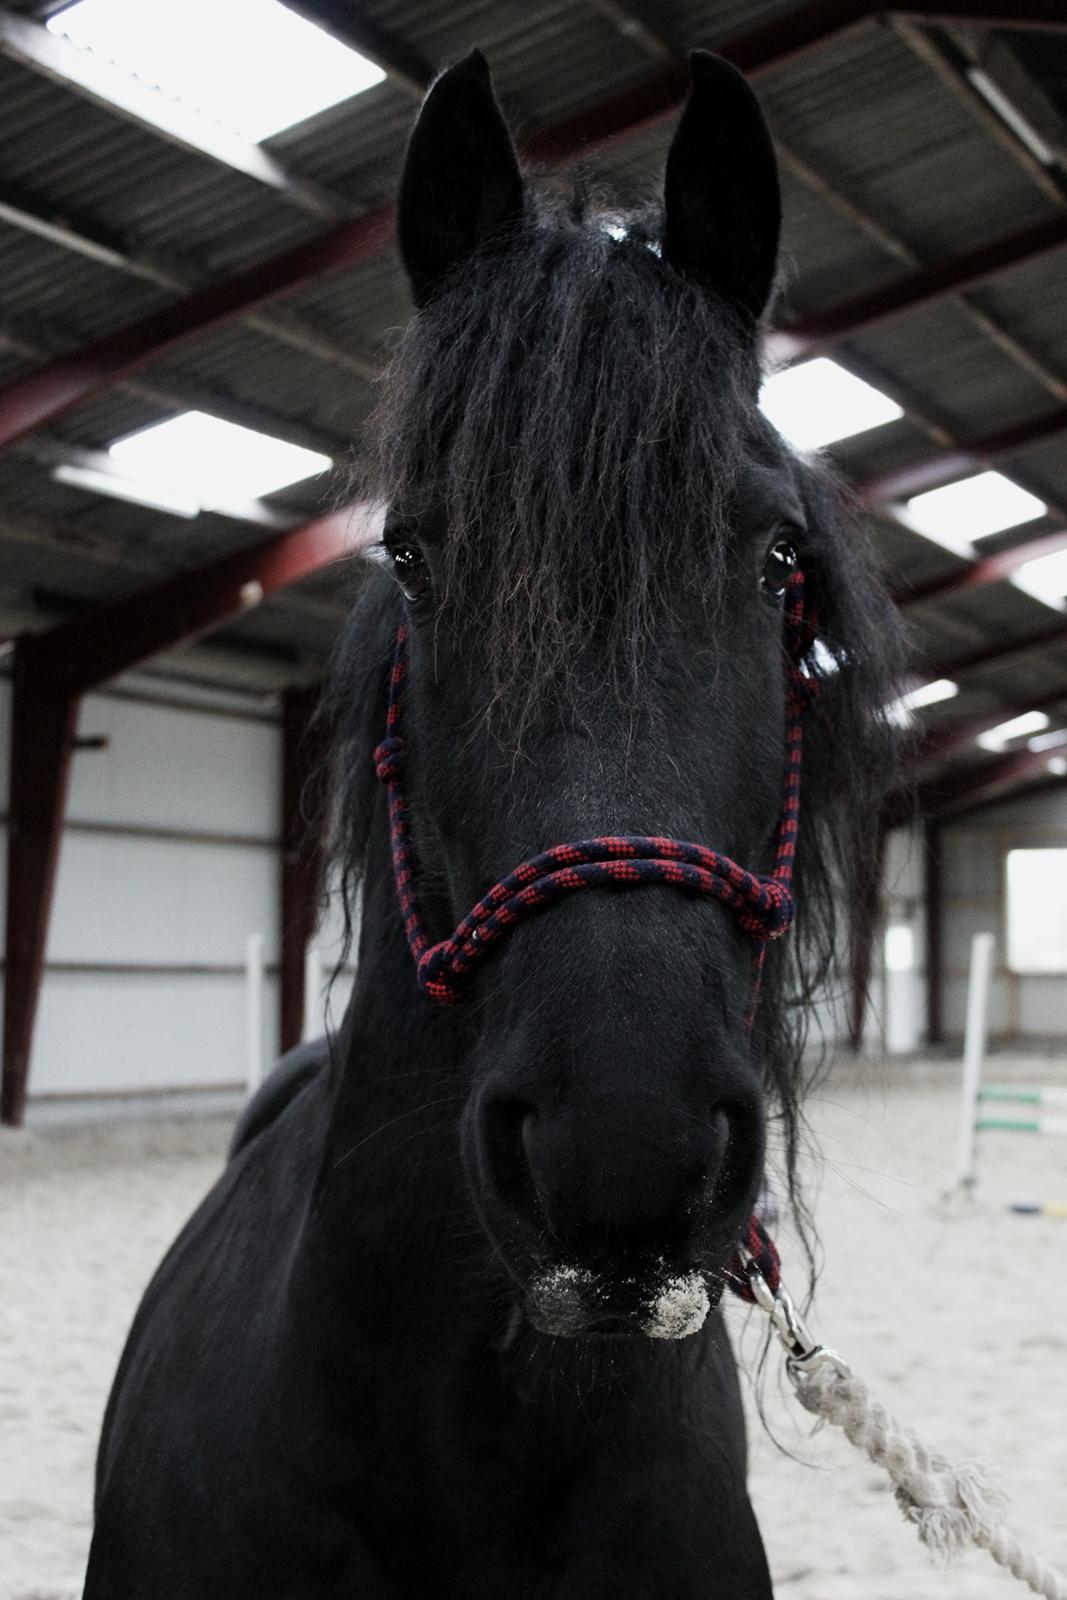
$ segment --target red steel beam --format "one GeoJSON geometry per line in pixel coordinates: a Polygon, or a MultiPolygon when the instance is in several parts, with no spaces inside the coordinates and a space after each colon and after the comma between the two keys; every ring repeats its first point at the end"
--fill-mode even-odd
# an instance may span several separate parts
{"type": "Polygon", "coordinates": [[[112,678],[219,625],[282,588],[342,558],[367,537],[374,525],[374,510],[362,504],[341,509],[174,576],[46,632],[17,640],[14,659],[8,858],[7,956],[4,978],[5,1006],[2,1072],[0,1076],[0,1121],[17,1126],[25,1113],[32,1042],[62,833],[71,751],[82,695],[112,678]]]}
{"type": "Polygon", "coordinates": [[[903,500],[967,474],[986,461],[1010,454],[1067,430],[1067,405],[959,445],[956,449],[940,451],[857,484],[854,491],[860,498],[875,502],[889,502],[903,500]]]}
{"type": "Polygon", "coordinates": [[[972,801],[961,803],[953,813],[954,820],[985,804],[993,803],[1016,802],[1042,790],[1052,787],[1058,788],[1067,784],[1067,777],[1046,771],[1035,775],[1024,775],[1016,781],[1007,782],[1001,787],[989,793],[979,792],[972,801]]]}
{"type": "Polygon", "coordinates": [[[1067,547],[1067,529],[1057,529],[1035,537],[1008,549],[980,557],[959,570],[908,589],[902,589],[893,596],[902,610],[931,599],[940,598],[1002,580],[1029,562],[1060,551],[1067,547]]]}
{"type": "Polygon", "coordinates": [[[1067,19],[1062,0],[957,0],[905,0],[887,9],[891,15],[928,24],[969,24],[977,27],[1032,31],[1067,32],[1067,19]]]}
{"type": "Polygon", "coordinates": [[[767,351],[774,361],[794,361],[847,336],[852,336],[901,313],[924,307],[945,297],[971,289],[995,275],[1067,245],[1067,214],[1059,213],[959,257],[913,271],[889,285],[831,307],[772,332],[767,339],[767,351]]]}
{"type": "Polygon", "coordinates": [[[185,570],[152,586],[72,620],[37,638],[50,649],[55,671],[72,693],[83,693],[204,632],[211,630],[275,593],[351,553],[361,543],[372,520],[372,508],[363,505],[345,507],[245,547],[199,567],[185,570]]]}
{"type": "Polygon", "coordinates": [[[1049,762],[1059,752],[1055,750],[1033,751],[1023,749],[1007,754],[992,762],[984,763],[979,767],[925,784],[919,792],[923,815],[942,818],[962,809],[969,809],[1045,773],[1049,762]]]}
{"type": "Polygon", "coordinates": [[[1053,648],[1067,644],[1067,618],[1049,627],[1023,637],[1006,641],[1000,640],[961,654],[951,660],[938,664],[930,677],[953,679],[966,672],[1046,647],[1053,648]]]}
{"type": "Polygon", "coordinates": [[[930,729],[922,740],[918,752],[919,762],[928,763],[939,761],[961,746],[972,742],[1001,723],[1032,710],[1047,710],[1061,703],[1067,703],[1067,682],[1057,689],[1035,696],[1019,697],[939,728],[930,729]]]}

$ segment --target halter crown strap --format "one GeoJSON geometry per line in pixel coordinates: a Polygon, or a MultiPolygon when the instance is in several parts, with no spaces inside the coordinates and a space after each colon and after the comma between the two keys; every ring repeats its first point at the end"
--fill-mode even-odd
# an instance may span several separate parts
{"type": "Polygon", "coordinates": [[[741,927],[757,941],[757,974],[766,943],[783,935],[792,923],[795,907],[791,889],[799,811],[802,752],[802,714],[813,693],[814,681],[802,668],[814,635],[814,626],[805,612],[803,573],[796,572],[788,583],[784,623],[787,661],[786,710],[786,772],[771,874],[752,874],[729,857],[706,846],[664,837],[633,835],[603,836],[557,845],[520,863],[483,896],[448,938],[431,945],[414,893],[412,850],[403,775],[406,748],[402,732],[407,626],[398,630],[390,681],[386,738],[374,750],[376,774],[387,788],[394,873],[407,938],[421,988],[433,999],[451,1005],[462,997],[462,981],[470,970],[517,921],[569,892],[602,886],[633,887],[651,883],[670,884],[710,896],[736,912],[741,927]]]}

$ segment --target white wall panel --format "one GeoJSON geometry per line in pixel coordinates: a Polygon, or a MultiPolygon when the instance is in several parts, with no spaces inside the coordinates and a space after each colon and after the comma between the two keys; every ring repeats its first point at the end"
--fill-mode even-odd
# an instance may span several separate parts
{"type": "Polygon", "coordinates": [[[942,876],[945,889],[952,897],[991,894],[999,897],[1002,890],[1003,861],[997,837],[993,830],[974,828],[949,828],[942,833],[942,876]]]}
{"type": "Polygon", "coordinates": [[[278,959],[277,916],[280,865],[276,849],[152,839],[118,834],[94,835],[68,830],[63,841],[47,960],[143,964],[243,964],[247,934],[263,933],[267,962],[278,959]]]}
{"type": "MultiPolygon", "coordinates": [[[[120,974],[83,974],[48,972],[44,981],[35,1048],[32,1089],[35,1094],[84,1094],[96,1092],[135,1092],[185,1087],[218,1086],[244,1082],[246,1067],[245,991],[242,977],[120,974]]],[[[272,1060],[277,1051],[277,981],[269,977],[264,987],[266,1059],[272,1060]]]]}
{"type": "Polygon", "coordinates": [[[1005,972],[1005,856],[1011,848],[1067,844],[1067,789],[1061,786],[988,808],[946,826],[943,833],[944,953],[946,976],[944,1014],[946,1033],[960,1035],[963,1027],[970,940],[975,931],[993,931],[997,941],[995,961],[999,971],[992,988],[990,1033],[1005,1039],[1067,1037],[1067,974],[1022,978],[1005,972]]]}
{"type": "MultiPolygon", "coordinates": [[[[280,862],[280,732],[274,720],[219,714],[201,704],[185,708],[104,694],[86,698],[79,731],[107,737],[107,749],[76,752],[51,925],[31,1077],[31,1093],[52,1095],[212,1086],[244,1081],[247,1054],[244,964],[247,934],[262,932],[268,965],[277,963],[280,862]],[[212,835],[208,839],[151,837],[152,830],[212,835]],[[230,972],[167,969],[232,967],[230,972]],[[89,964],[117,970],[68,970],[89,964]],[[230,834],[264,843],[231,842],[230,834]]],[[[8,804],[10,684],[0,680],[0,798],[8,804]]],[[[265,988],[264,1031],[267,1060],[277,1055],[277,977],[269,973],[265,988]]],[[[0,849],[0,897],[7,862],[0,849]]]]}
{"type": "Polygon", "coordinates": [[[1003,903],[1001,898],[985,900],[956,899],[946,893],[943,927],[943,958],[946,971],[957,973],[966,972],[969,966],[971,941],[976,933],[991,932],[995,940],[994,962],[998,967],[1004,964],[1004,955],[1001,919],[1003,903]]]}
{"type": "MultiPolygon", "coordinates": [[[[1003,974],[997,974],[991,980],[990,989],[988,1023],[990,1036],[1001,1038],[1011,1034],[1013,1026],[1013,1010],[1010,993],[1011,979],[1003,974]]],[[[967,978],[946,976],[943,982],[943,1026],[947,1036],[962,1039],[966,1014],[967,978]]]]}
{"type": "Polygon", "coordinates": [[[972,819],[972,827],[998,830],[1008,827],[1028,828],[1049,827],[1067,830],[1067,786],[1057,785],[1015,801],[1008,801],[981,813],[980,818],[972,819]]]}
{"type": "Polygon", "coordinates": [[[1036,1036],[1067,1035],[1067,975],[1056,974],[1018,978],[1017,1003],[1020,1032],[1036,1036]]]}
{"type": "Polygon", "coordinates": [[[74,757],[68,815],[73,819],[274,837],[280,829],[280,730],[273,724],[98,695],[87,697],[81,710],[80,733],[106,735],[107,749],[79,752],[74,757]]]}

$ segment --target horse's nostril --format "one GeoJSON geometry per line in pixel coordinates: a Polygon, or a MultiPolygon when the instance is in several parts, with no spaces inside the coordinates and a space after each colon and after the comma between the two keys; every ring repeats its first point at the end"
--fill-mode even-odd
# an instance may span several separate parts
{"type": "Polygon", "coordinates": [[[516,1220],[520,1219],[541,1235],[549,1230],[534,1178],[530,1156],[530,1140],[537,1113],[529,1103],[519,1099],[498,1097],[488,1101],[482,1109],[482,1147],[489,1187],[497,1203],[506,1208],[516,1220]]]}
{"type": "Polygon", "coordinates": [[[722,1232],[731,1237],[734,1230],[748,1215],[763,1166],[763,1139],[762,1120],[757,1109],[732,1104],[719,1106],[713,1114],[714,1141],[706,1171],[704,1198],[716,1234],[722,1232]]]}

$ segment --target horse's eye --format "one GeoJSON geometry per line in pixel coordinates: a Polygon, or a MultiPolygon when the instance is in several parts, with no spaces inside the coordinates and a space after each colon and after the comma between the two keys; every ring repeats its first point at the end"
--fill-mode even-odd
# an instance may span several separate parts
{"type": "Polygon", "coordinates": [[[761,576],[761,586],[765,592],[775,598],[781,598],[784,594],[789,580],[798,567],[799,557],[796,545],[791,539],[780,539],[773,544],[766,555],[761,576]]]}
{"type": "Polygon", "coordinates": [[[389,549],[389,555],[395,576],[406,598],[413,602],[423,598],[430,590],[430,573],[422,552],[416,545],[400,545],[389,549]]]}

